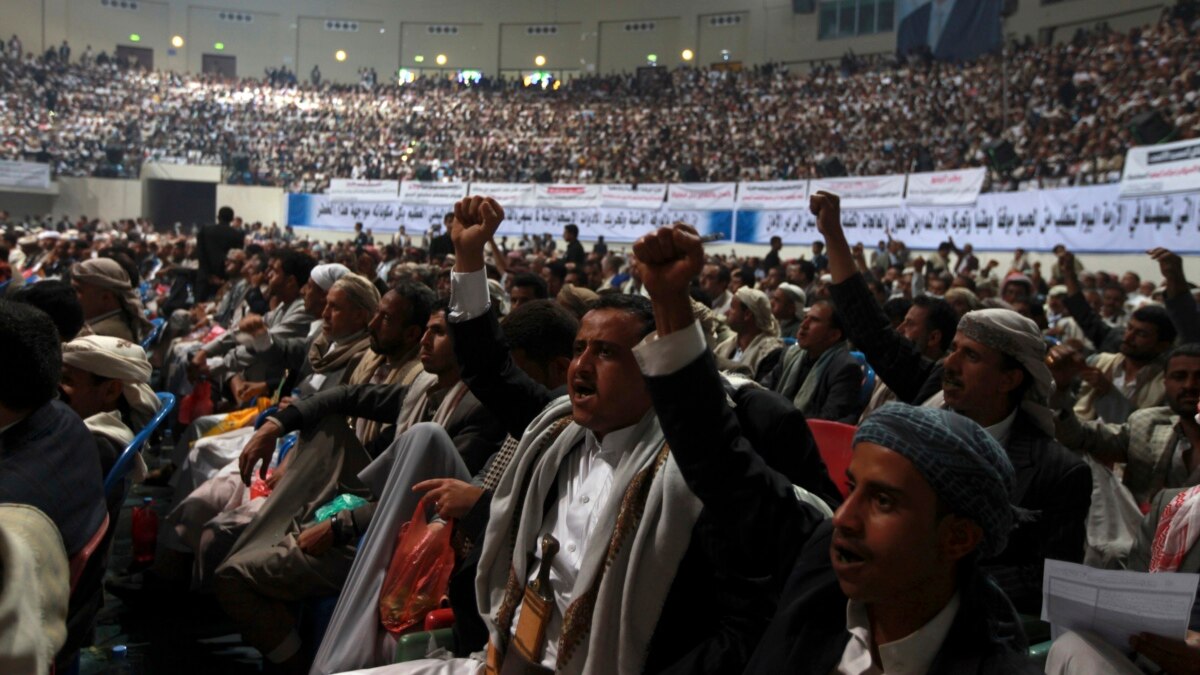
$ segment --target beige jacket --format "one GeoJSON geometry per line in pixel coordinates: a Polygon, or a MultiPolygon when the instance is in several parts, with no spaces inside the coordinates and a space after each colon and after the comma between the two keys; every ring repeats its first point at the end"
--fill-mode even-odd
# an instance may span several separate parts
{"type": "Polygon", "coordinates": [[[1135,410],[1124,424],[1109,424],[1099,421],[1081,422],[1070,408],[1062,409],[1056,417],[1056,439],[1069,449],[1089,453],[1095,456],[1115,456],[1124,458],[1125,466],[1123,482],[1140,505],[1150,501],[1165,487],[1184,487],[1166,484],[1174,450],[1182,430],[1178,426],[1180,417],[1164,406],[1135,410]]]}
{"type": "MultiPolygon", "coordinates": [[[[1115,387],[1104,396],[1098,397],[1090,385],[1084,382],[1074,409],[1076,416],[1083,421],[1099,419],[1111,423],[1124,423],[1135,410],[1161,405],[1165,397],[1164,368],[1161,362],[1156,361],[1143,366],[1138,372],[1136,378],[1136,386],[1132,398],[1126,398],[1124,394],[1115,387]]],[[[1126,357],[1119,353],[1100,353],[1089,358],[1089,365],[1095,367],[1111,380],[1124,365],[1126,357]]]]}

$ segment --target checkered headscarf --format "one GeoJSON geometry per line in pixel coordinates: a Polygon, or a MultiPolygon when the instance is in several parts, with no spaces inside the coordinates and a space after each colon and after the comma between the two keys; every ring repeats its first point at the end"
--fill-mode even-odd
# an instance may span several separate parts
{"type": "Polygon", "coordinates": [[[981,526],[986,534],[979,548],[982,558],[992,557],[1004,549],[1015,517],[1009,498],[1014,482],[1014,470],[1004,450],[981,426],[966,417],[950,411],[891,402],[881,407],[864,421],[855,435],[854,443],[868,442],[882,446],[900,454],[912,463],[952,512],[972,520],[981,526]]]}

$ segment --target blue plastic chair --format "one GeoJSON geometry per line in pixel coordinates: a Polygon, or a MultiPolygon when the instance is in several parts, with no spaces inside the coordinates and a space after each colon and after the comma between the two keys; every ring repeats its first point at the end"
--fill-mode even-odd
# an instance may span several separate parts
{"type": "Polygon", "coordinates": [[[856,360],[862,368],[864,376],[860,391],[859,404],[866,405],[869,401],[874,389],[876,378],[876,373],[867,361],[864,354],[859,351],[851,351],[850,353],[856,360]]]}
{"type": "Polygon", "coordinates": [[[162,423],[172,411],[176,403],[175,395],[168,393],[157,393],[161,406],[159,410],[145,427],[139,431],[132,441],[127,445],[106,477],[104,483],[104,489],[106,498],[110,497],[115,489],[122,485],[126,477],[132,468],[134,456],[138,453],[152,434],[162,423]]]}
{"type": "Polygon", "coordinates": [[[161,337],[166,323],[165,319],[159,317],[151,320],[153,327],[151,331],[143,340],[141,344],[142,348],[148,352],[155,346],[161,337]]]}
{"type": "Polygon", "coordinates": [[[254,422],[253,427],[255,430],[259,429],[266,420],[269,417],[278,411],[278,406],[271,406],[259,413],[254,422]]]}

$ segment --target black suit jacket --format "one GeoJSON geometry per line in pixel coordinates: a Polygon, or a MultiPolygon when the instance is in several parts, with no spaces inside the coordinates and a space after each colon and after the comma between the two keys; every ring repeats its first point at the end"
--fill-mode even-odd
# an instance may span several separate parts
{"type": "MultiPolygon", "coordinates": [[[[775,577],[774,558],[743,559],[743,544],[755,538],[755,532],[776,531],[770,509],[780,503],[798,505],[788,479],[766,468],[764,460],[743,440],[736,453],[673,452],[690,486],[706,503],[693,530],[690,543],[671,584],[646,660],[645,672],[735,672],[741,668],[771,612],[775,577]],[[708,507],[708,501],[737,502],[765,490],[772,498],[754,512],[708,507]],[[730,481],[733,469],[744,470],[749,476],[741,483],[730,481]]],[[[519,438],[533,419],[553,398],[552,393],[515,366],[505,346],[496,319],[489,314],[472,320],[449,324],[462,377],[484,404],[507,422],[510,433],[519,438]]],[[[704,417],[710,407],[723,411],[722,420],[737,417],[730,408],[710,354],[678,374],[646,380],[654,399],[664,396],[677,403],[660,423],[683,431],[667,433],[668,441],[676,437],[689,448],[710,448],[719,441],[708,435],[702,447],[684,439],[688,420],[704,417]],[[707,382],[707,405],[700,409],[692,392],[698,381],[707,382]]],[[[775,420],[776,425],[757,429],[763,438],[775,438],[775,447],[767,452],[795,472],[815,465],[812,456],[801,461],[783,451],[788,441],[772,435],[787,428],[787,421],[775,420]]],[[[764,416],[789,406],[765,392],[746,395],[764,405],[758,412],[764,416]]],[[[822,479],[804,479],[819,492],[834,490],[826,474],[822,479]]],[[[800,510],[815,524],[818,515],[805,507],[800,510]]],[[[813,446],[795,452],[816,455],[813,446]]],[[[730,437],[740,436],[734,423],[730,437]]],[[[738,405],[739,413],[751,406],[738,405]]],[[[803,517],[788,522],[804,523],[803,517]]]]}
{"type": "MultiPolygon", "coordinates": [[[[1040,614],[1042,570],[1045,557],[1081,563],[1086,535],[1085,527],[1091,493],[1091,472],[1085,464],[1039,428],[1027,414],[1018,411],[1005,450],[1015,469],[1016,488],[1011,495],[1012,503],[1025,510],[1024,519],[1010,537],[1008,547],[997,558],[983,562],[1020,612],[1031,614],[1040,614]]],[[[877,373],[901,401],[919,405],[941,389],[942,365],[923,356],[913,343],[896,333],[869,292],[861,275],[830,287],[833,298],[843,313],[849,337],[864,354],[877,373]]]]}
{"type": "Polygon", "coordinates": [[[225,278],[224,267],[225,258],[229,250],[235,248],[241,249],[244,244],[244,234],[228,224],[217,223],[203,226],[197,235],[197,252],[200,272],[202,279],[206,279],[208,275],[215,275],[225,278]]]}
{"type": "MultiPolygon", "coordinates": [[[[831,522],[826,521],[814,533],[796,559],[779,602],[778,609],[744,672],[758,674],[792,673],[826,675],[836,668],[850,639],[845,622],[847,601],[830,566],[831,522]]],[[[1020,623],[1000,590],[979,574],[969,572],[960,584],[960,609],[929,670],[930,675],[1036,673],[1041,672],[1025,655],[1026,646],[1020,623]]]]}
{"type": "MultiPolygon", "coordinates": [[[[863,375],[861,367],[855,358],[845,350],[839,350],[826,367],[817,383],[810,409],[818,412],[810,417],[855,425],[865,405],[861,397],[863,375]]],[[[761,380],[765,387],[775,389],[783,375],[784,355],[780,357],[768,376],[761,380]]],[[[785,400],[793,401],[803,382],[797,382],[795,389],[779,392],[785,400]]]]}

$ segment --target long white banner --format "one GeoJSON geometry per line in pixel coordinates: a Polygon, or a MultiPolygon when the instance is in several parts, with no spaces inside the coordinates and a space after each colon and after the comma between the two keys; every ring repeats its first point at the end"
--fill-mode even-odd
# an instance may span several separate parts
{"type": "Polygon", "coordinates": [[[600,196],[601,206],[615,208],[660,209],[666,199],[667,184],[601,184],[600,189],[600,196]]]}
{"type": "Polygon", "coordinates": [[[683,183],[669,185],[667,203],[669,208],[683,210],[728,210],[734,208],[737,183],[683,183]]]}
{"type": "Polygon", "coordinates": [[[48,164],[0,160],[0,186],[6,187],[40,189],[44,190],[50,188],[50,168],[48,164]]]}
{"type": "Polygon", "coordinates": [[[472,196],[479,196],[492,197],[505,208],[514,207],[534,207],[536,202],[535,184],[485,183],[476,183],[472,182],[468,194],[472,196]]]}
{"type": "Polygon", "coordinates": [[[600,206],[600,185],[594,184],[537,184],[536,191],[537,206],[543,207],[571,209],[571,208],[595,208],[600,206]]]}
{"type": "Polygon", "coordinates": [[[400,187],[400,201],[405,204],[435,205],[449,207],[467,195],[467,182],[446,182],[403,181],[400,187]]]}
{"type": "Polygon", "coordinates": [[[809,195],[808,191],[809,181],[804,180],[748,182],[739,183],[736,204],[739,209],[757,209],[768,210],[791,209],[799,210],[807,208],[809,195]]]}
{"type": "MultiPolygon", "coordinates": [[[[1107,185],[1036,191],[981,194],[974,205],[957,207],[902,206],[898,208],[848,210],[841,214],[850,242],[861,242],[870,247],[890,234],[913,248],[932,249],[952,235],[959,244],[970,242],[979,250],[1009,250],[1018,247],[1033,251],[1047,251],[1060,242],[1080,252],[1140,253],[1160,245],[1180,253],[1200,253],[1200,192],[1121,200],[1118,185],[1107,185]]],[[[767,243],[777,235],[786,243],[806,245],[820,238],[813,216],[806,209],[790,211],[738,211],[736,215],[736,241],[743,243],[767,243]]]]}
{"type": "Polygon", "coordinates": [[[906,205],[957,206],[974,204],[981,193],[986,173],[984,168],[909,174],[905,201],[906,205]]]}
{"type": "Polygon", "coordinates": [[[1200,138],[1153,146],[1142,146],[1131,148],[1127,153],[1121,183],[1121,197],[1132,197],[1165,194],[1200,190],[1200,138]]]}
{"type": "Polygon", "coordinates": [[[395,180],[366,180],[338,179],[331,179],[328,193],[334,201],[367,201],[371,202],[393,200],[399,195],[400,182],[395,180]]]}
{"type": "Polygon", "coordinates": [[[839,195],[842,209],[864,209],[894,207],[902,205],[904,199],[905,175],[890,175],[886,176],[874,176],[814,179],[810,181],[810,195],[820,191],[830,192],[839,195]]]}

